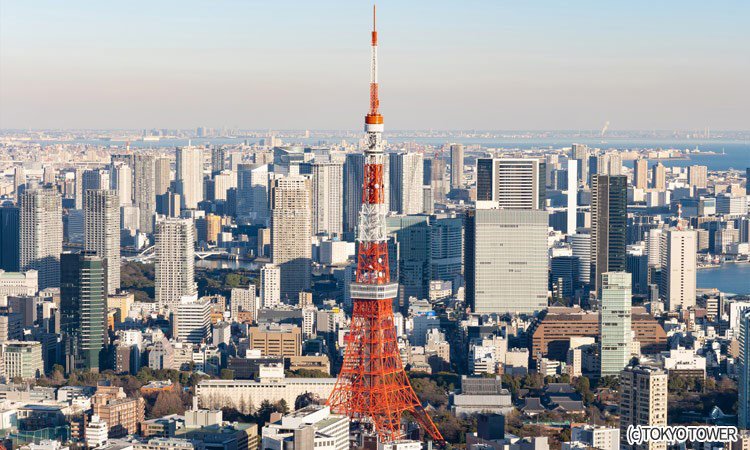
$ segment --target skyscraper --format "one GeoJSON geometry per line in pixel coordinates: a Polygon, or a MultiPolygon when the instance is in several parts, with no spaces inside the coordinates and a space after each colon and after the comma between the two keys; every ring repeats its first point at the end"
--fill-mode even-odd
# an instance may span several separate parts
{"type": "Polygon", "coordinates": [[[167,218],[157,222],[156,231],[155,297],[160,310],[168,310],[174,313],[182,297],[196,295],[197,291],[194,279],[194,248],[195,234],[193,222],[189,219],[179,219],[167,218]]]}
{"type": "Polygon", "coordinates": [[[351,154],[347,154],[343,168],[343,232],[348,233],[354,233],[356,229],[361,201],[363,180],[364,178],[364,155],[360,153],[355,153],[351,154]]]}
{"type": "Polygon", "coordinates": [[[14,193],[17,199],[25,187],[26,183],[26,175],[23,166],[16,166],[14,169],[13,179],[14,193]]]}
{"type": "Polygon", "coordinates": [[[106,288],[105,293],[114,295],[120,287],[120,218],[119,197],[117,191],[111,190],[88,190],[84,202],[84,246],[85,250],[105,259],[107,265],[106,288]]]}
{"type": "Polygon", "coordinates": [[[39,271],[39,290],[60,286],[60,255],[62,251],[63,234],[62,211],[62,200],[60,195],[56,190],[50,189],[33,188],[25,190],[20,197],[19,244],[19,266],[22,271],[33,269],[39,271]]]}
{"type": "Polygon", "coordinates": [[[176,180],[177,192],[181,195],[182,201],[181,209],[196,209],[199,202],[203,200],[203,154],[201,148],[189,146],[178,148],[176,152],[176,180]]]}
{"type": "Polygon", "coordinates": [[[237,212],[238,220],[247,223],[266,224],[269,218],[269,166],[266,164],[238,164],[237,212]]]}
{"type": "Polygon", "coordinates": [[[84,198],[87,190],[92,190],[109,189],[111,185],[111,174],[109,170],[101,169],[95,169],[93,170],[85,170],[83,173],[83,182],[82,191],[84,198]]]}
{"type": "Polygon", "coordinates": [[[542,174],[543,170],[539,160],[530,158],[478,158],[477,163],[477,209],[490,209],[494,208],[511,209],[543,209],[546,192],[542,174]]]}
{"type": "Polygon", "coordinates": [[[566,231],[568,235],[572,235],[576,233],[577,225],[577,216],[578,178],[577,174],[578,166],[577,161],[573,160],[568,160],[568,184],[567,191],[566,231]]]}
{"type": "Polygon", "coordinates": [[[112,162],[111,169],[111,183],[110,188],[117,191],[119,199],[119,205],[124,206],[133,205],[133,172],[132,167],[121,161],[112,162]]]}
{"type": "Polygon", "coordinates": [[[87,252],[62,254],[60,262],[61,278],[60,292],[61,328],[64,338],[67,371],[80,370],[98,371],[103,364],[101,356],[106,340],[107,327],[106,323],[107,305],[105,285],[106,273],[106,262],[101,258],[87,252]]]}
{"type": "Polygon", "coordinates": [[[579,262],[579,278],[582,285],[591,285],[591,237],[590,230],[584,229],[568,238],[572,248],[572,255],[578,258],[579,262]]]}
{"type": "Polygon", "coordinates": [[[634,161],[634,177],[633,183],[635,188],[645,190],[648,186],[648,160],[640,158],[634,161]]]}
{"type": "Polygon", "coordinates": [[[272,180],[271,197],[272,218],[271,223],[271,240],[272,262],[280,267],[281,273],[281,296],[290,299],[297,299],[300,291],[310,290],[311,282],[311,201],[310,182],[308,178],[301,176],[288,176],[272,180]]]}
{"type": "Polygon", "coordinates": [[[579,284],[579,274],[580,262],[578,258],[574,256],[558,256],[550,259],[550,282],[553,293],[553,297],[557,295],[560,298],[568,300],[574,298],[576,289],[579,284]]]}
{"type": "Polygon", "coordinates": [[[154,191],[155,195],[163,195],[169,190],[171,182],[171,178],[170,159],[167,157],[157,157],[154,162],[154,191]]]}
{"type": "Polygon", "coordinates": [[[451,158],[451,189],[458,189],[463,187],[464,181],[464,147],[460,144],[453,144],[450,146],[451,158]]]}
{"type": "Polygon", "coordinates": [[[592,180],[591,227],[591,275],[598,294],[601,286],[600,279],[602,273],[609,272],[626,272],[626,250],[627,242],[626,238],[627,216],[627,176],[595,175],[592,180]]]}
{"type": "Polygon", "coordinates": [[[667,444],[650,442],[635,446],[628,445],[628,426],[667,426],[668,376],[666,371],[656,368],[638,365],[626,367],[620,374],[620,446],[622,450],[628,449],[639,450],[666,450],[667,444]]]}
{"type": "Polygon", "coordinates": [[[19,271],[19,243],[20,239],[19,232],[20,228],[19,217],[19,208],[14,206],[0,206],[0,269],[10,272],[15,272],[19,271]]]}
{"type": "MultiPolygon", "coordinates": [[[[398,259],[398,280],[400,285],[399,300],[403,303],[413,296],[419,299],[427,298],[429,293],[430,269],[430,235],[429,216],[423,215],[412,215],[410,216],[395,216],[387,218],[388,234],[395,236],[399,246],[398,259]]],[[[393,272],[392,276],[397,275],[393,272]]]]}
{"type": "Polygon", "coordinates": [[[153,219],[156,208],[155,177],[155,158],[153,155],[141,154],[135,154],[134,181],[134,201],[139,210],[140,230],[145,233],[153,233],[153,219]]]}
{"type": "Polygon", "coordinates": [[[217,174],[224,170],[225,166],[225,149],[219,146],[215,146],[211,148],[211,170],[212,174],[217,174]]]}
{"type": "Polygon", "coordinates": [[[652,167],[652,188],[656,190],[661,191],[666,189],[666,169],[664,165],[660,162],[652,167]]]}
{"type": "Polygon", "coordinates": [[[705,189],[707,186],[707,166],[697,165],[693,165],[688,167],[688,181],[689,185],[699,189],[705,189]]]}
{"type": "Polygon", "coordinates": [[[260,303],[262,308],[272,308],[278,306],[281,302],[281,293],[280,289],[281,279],[280,267],[272,264],[267,264],[260,268],[260,303]]]}
{"type": "Polygon", "coordinates": [[[419,214],[423,212],[423,192],[422,188],[423,176],[423,168],[422,155],[418,153],[392,153],[389,155],[390,201],[390,210],[400,214],[419,214]]]}
{"type": "Polygon", "coordinates": [[[662,299],[670,311],[675,311],[695,307],[696,300],[697,235],[695,230],[668,229],[661,232],[660,245],[660,263],[661,271],[659,292],[662,299]]]}
{"type": "Polygon", "coordinates": [[[430,220],[430,272],[431,280],[451,281],[454,291],[460,285],[463,272],[463,217],[435,217],[430,220]]]}
{"type": "Polygon", "coordinates": [[[583,144],[573,144],[571,148],[570,159],[577,161],[577,170],[578,182],[584,186],[588,185],[589,175],[589,150],[587,146],[583,144]]]}
{"type": "Polygon", "coordinates": [[[601,354],[601,376],[616,376],[626,367],[630,359],[632,338],[631,319],[632,302],[631,281],[631,275],[626,272],[604,272],[602,278],[601,311],[599,317],[601,354]]]}
{"type": "Polygon", "coordinates": [[[324,162],[313,162],[312,167],[312,235],[325,234],[329,236],[341,236],[343,229],[343,215],[342,211],[343,201],[342,195],[343,187],[343,164],[338,161],[328,161],[324,162]]]}
{"type": "Polygon", "coordinates": [[[548,216],[545,210],[478,209],[469,212],[466,219],[465,238],[465,255],[466,301],[475,313],[483,314],[498,313],[524,313],[529,314],[539,311],[547,306],[548,265],[547,240],[548,216]]]}
{"type": "Polygon", "coordinates": [[[83,208],[83,201],[84,183],[83,179],[84,173],[84,169],[80,167],[75,167],[75,192],[74,196],[75,202],[75,209],[80,210],[83,208]]]}

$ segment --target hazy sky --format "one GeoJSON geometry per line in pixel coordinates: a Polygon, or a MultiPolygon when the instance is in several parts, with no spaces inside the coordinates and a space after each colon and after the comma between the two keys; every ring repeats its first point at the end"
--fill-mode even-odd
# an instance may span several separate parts
{"type": "MultiPolygon", "coordinates": [[[[387,129],[597,129],[610,120],[612,129],[750,129],[750,1],[634,0],[437,1],[391,0],[379,2],[381,104],[387,129]]],[[[0,128],[192,128],[196,126],[291,129],[359,129],[367,107],[371,2],[357,0],[321,1],[160,1],[0,0],[0,128]]]]}

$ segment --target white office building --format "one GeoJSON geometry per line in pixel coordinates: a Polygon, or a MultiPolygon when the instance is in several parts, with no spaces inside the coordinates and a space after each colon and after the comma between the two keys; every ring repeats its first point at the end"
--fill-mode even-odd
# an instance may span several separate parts
{"type": "Polygon", "coordinates": [[[182,209],[196,209],[199,202],[204,199],[203,190],[203,153],[201,148],[189,146],[178,148],[176,154],[176,183],[177,191],[181,196],[182,201],[181,206],[182,209]]]}
{"type": "Polygon", "coordinates": [[[210,338],[211,324],[210,316],[211,310],[211,304],[209,298],[205,297],[199,299],[196,295],[182,297],[178,306],[175,321],[175,329],[173,334],[179,341],[188,343],[199,344],[210,338]]]}
{"type": "Polygon", "coordinates": [[[182,219],[166,218],[157,223],[156,239],[155,290],[156,301],[160,309],[174,312],[182,297],[198,295],[194,277],[194,249],[195,233],[192,219],[182,219]]]}
{"type": "Polygon", "coordinates": [[[322,162],[313,162],[312,167],[312,235],[325,234],[331,236],[340,236],[343,231],[343,201],[342,197],[343,189],[343,163],[339,161],[326,161],[322,162]]]}

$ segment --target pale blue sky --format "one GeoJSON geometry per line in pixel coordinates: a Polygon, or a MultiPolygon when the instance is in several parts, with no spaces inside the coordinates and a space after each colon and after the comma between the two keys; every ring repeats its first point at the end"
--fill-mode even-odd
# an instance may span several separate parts
{"type": "MultiPolygon", "coordinates": [[[[607,119],[613,129],[750,129],[750,1],[539,1],[390,1],[379,1],[381,106],[388,129],[599,129],[607,119]]],[[[221,126],[263,129],[357,129],[367,108],[370,16],[371,2],[356,0],[304,2],[294,1],[150,1],[0,0],[0,128],[127,128],[221,126]]]]}

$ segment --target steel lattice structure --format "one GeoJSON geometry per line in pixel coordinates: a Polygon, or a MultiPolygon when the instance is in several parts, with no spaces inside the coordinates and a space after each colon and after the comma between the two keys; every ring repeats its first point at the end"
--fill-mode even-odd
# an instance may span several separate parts
{"type": "Polygon", "coordinates": [[[382,144],[383,118],[379,111],[377,71],[377,33],[375,25],[375,9],[373,9],[372,49],[369,112],[365,117],[365,129],[367,136],[367,148],[365,152],[363,194],[358,226],[358,258],[355,282],[350,286],[353,303],[352,323],[346,338],[343,364],[335,387],[327,402],[334,412],[345,414],[355,420],[370,424],[381,440],[392,441],[403,437],[401,422],[402,415],[408,411],[433,440],[442,442],[443,438],[430,418],[426,413],[411,386],[402,364],[398,348],[392,305],[398,290],[398,284],[391,281],[389,272],[385,200],[384,195],[384,171],[385,157],[382,144]]]}

